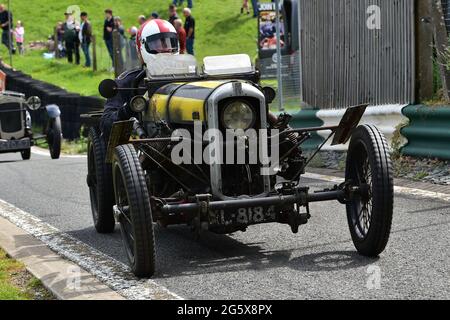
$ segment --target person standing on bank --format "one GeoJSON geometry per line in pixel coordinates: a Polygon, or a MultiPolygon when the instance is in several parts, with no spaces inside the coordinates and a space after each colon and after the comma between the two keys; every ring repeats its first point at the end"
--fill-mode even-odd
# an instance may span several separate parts
{"type": "Polygon", "coordinates": [[[2,42],[8,49],[12,54],[15,54],[16,50],[11,40],[12,38],[11,31],[13,26],[12,25],[13,18],[11,12],[5,9],[5,5],[4,4],[0,4],[0,25],[2,29],[2,42]]]}
{"type": "Polygon", "coordinates": [[[113,32],[115,24],[114,25],[113,12],[111,9],[106,9],[105,12],[105,16],[104,29],[103,36],[108,52],[113,63],[114,63],[113,48],[113,32]]]}
{"type": "Polygon", "coordinates": [[[73,55],[75,55],[75,62],[78,66],[80,63],[79,40],[78,37],[78,27],[71,13],[67,12],[65,14],[66,18],[66,22],[64,24],[64,39],[67,57],[69,63],[73,63],[73,55]]]}
{"type": "Polygon", "coordinates": [[[90,46],[90,45],[92,41],[92,26],[89,20],[88,19],[88,15],[86,12],[82,12],[80,16],[82,22],[80,28],[79,37],[81,45],[85,58],[85,67],[91,67],[90,46]]]}
{"type": "Polygon", "coordinates": [[[178,19],[174,21],[174,26],[178,36],[179,42],[179,53],[181,54],[185,54],[186,52],[186,32],[183,26],[183,23],[181,19],[178,19]]]}
{"type": "Polygon", "coordinates": [[[22,55],[25,53],[24,44],[25,29],[24,28],[23,24],[20,20],[18,21],[17,22],[16,27],[14,30],[14,34],[18,51],[19,51],[19,54],[22,55]]]}
{"type": "Polygon", "coordinates": [[[194,17],[192,17],[191,13],[191,9],[187,8],[183,9],[183,13],[185,17],[185,23],[184,28],[186,32],[186,50],[188,54],[193,55],[194,55],[194,50],[195,30],[195,21],[194,17]]]}

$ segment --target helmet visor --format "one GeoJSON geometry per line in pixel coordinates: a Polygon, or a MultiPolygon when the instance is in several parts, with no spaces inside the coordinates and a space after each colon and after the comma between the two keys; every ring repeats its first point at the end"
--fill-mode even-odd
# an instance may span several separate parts
{"type": "Polygon", "coordinates": [[[178,37],[176,33],[169,32],[165,33],[161,33],[150,36],[146,38],[145,43],[145,47],[148,53],[152,54],[165,53],[177,53],[179,50],[179,46],[178,37]]]}

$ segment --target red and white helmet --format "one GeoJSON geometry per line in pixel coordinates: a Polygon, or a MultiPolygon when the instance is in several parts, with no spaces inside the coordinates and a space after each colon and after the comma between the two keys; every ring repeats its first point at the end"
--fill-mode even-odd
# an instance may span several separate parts
{"type": "Polygon", "coordinates": [[[150,65],[155,56],[160,53],[164,53],[179,54],[179,44],[177,32],[172,24],[166,20],[156,19],[152,19],[143,24],[138,32],[136,39],[138,53],[143,64],[150,65]]]}

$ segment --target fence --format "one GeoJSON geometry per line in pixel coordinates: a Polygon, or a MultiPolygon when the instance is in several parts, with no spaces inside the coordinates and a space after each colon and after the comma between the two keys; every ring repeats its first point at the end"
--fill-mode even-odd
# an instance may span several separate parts
{"type": "Polygon", "coordinates": [[[139,60],[137,51],[136,46],[136,40],[133,38],[128,38],[116,31],[113,32],[113,37],[114,67],[116,76],[120,75],[124,71],[133,69],[141,65],[139,60]]]}
{"type": "Polygon", "coordinates": [[[414,101],[415,62],[414,51],[414,0],[390,0],[326,1],[302,0],[300,10],[301,37],[302,93],[303,99],[307,104],[325,109],[340,108],[363,103],[378,105],[399,103],[406,104],[414,101]],[[374,28],[367,27],[369,18],[380,19],[380,25],[374,24],[374,28]]]}
{"type": "Polygon", "coordinates": [[[450,1],[448,0],[441,0],[443,12],[444,14],[444,18],[447,30],[447,31],[450,35],[450,1]]]}
{"type": "MultiPolygon", "coordinates": [[[[263,79],[263,83],[273,86],[275,85],[279,88],[282,87],[283,107],[288,110],[299,110],[301,103],[301,94],[300,90],[301,86],[300,69],[299,61],[300,61],[299,53],[298,51],[290,55],[282,56],[281,63],[281,69],[282,79],[281,84],[276,82],[274,77],[272,80],[263,79]]],[[[265,64],[271,68],[277,68],[277,63],[271,58],[259,60],[259,64],[265,64]]],[[[279,108],[279,99],[275,99],[271,106],[274,110],[279,108]]]]}

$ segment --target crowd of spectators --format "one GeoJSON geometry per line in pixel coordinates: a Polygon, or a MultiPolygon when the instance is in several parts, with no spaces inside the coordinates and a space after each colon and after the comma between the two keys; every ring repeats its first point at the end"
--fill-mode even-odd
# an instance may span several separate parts
{"type": "MultiPolygon", "coordinates": [[[[57,23],[55,35],[50,40],[54,45],[56,53],[58,58],[66,57],[69,63],[80,64],[80,52],[84,54],[85,67],[91,67],[92,61],[90,50],[93,35],[92,26],[87,12],[82,12],[79,18],[75,17],[73,12],[65,12],[65,21],[57,23]]],[[[163,18],[156,12],[152,12],[149,16],[141,15],[137,17],[137,25],[126,28],[123,24],[121,17],[114,14],[113,9],[108,9],[104,10],[105,17],[103,27],[103,41],[109,56],[113,64],[115,59],[120,59],[119,64],[123,65],[130,62],[138,64],[138,55],[135,48],[136,38],[139,28],[149,20],[163,18]],[[114,41],[114,32],[118,32],[120,42],[114,41]],[[120,50],[114,50],[114,45],[120,45],[120,50]]],[[[177,5],[183,4],[183,0],[175,0],[169,6],[168,11],[167,20],[173,24],[179,36],[180,44],[180,53],[194,55],[195,25],[195,20],[192,14],[193,0],[188,0],[186,9],[178,10],[177,5]],[[178,15],[178,11],[182,14],[182,18],[178,15]]],[[[0,5],[0,22],[2,15],[0,5]]]]}
{"type": "Polygon", "coordinates": [[[25,31],[23,23],[19,19],[16,23],[16,27],[14,24],[13,15],[11,11],[7,10],[5,4],[0,4],[0,26],[2,29],[2,33],[1,40],[2,44],[6,46],[8,50],[12,54],[16,54],[17,50],[20,54],[24,54],[25,49],[24,44],[25,31]],[[14,40],[17,47],[17,49],[14,44],[14,40]]]}

